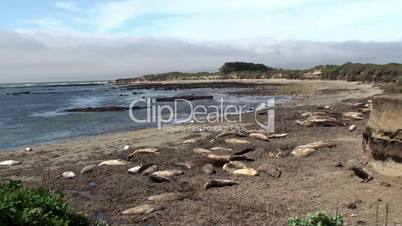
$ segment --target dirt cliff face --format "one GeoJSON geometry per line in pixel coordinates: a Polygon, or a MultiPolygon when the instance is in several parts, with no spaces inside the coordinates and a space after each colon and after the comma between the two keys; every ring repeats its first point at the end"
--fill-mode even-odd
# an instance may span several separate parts
{"type": "Polygon", "coordinates": [[[363,135],[363,149],[367,154],[370,159],[381,160],[391,159],[402,163],[402,95],[389,95],[385,96],[379,96],[373,99],[372,111],[368,123],[366,131],[363,135]]]}

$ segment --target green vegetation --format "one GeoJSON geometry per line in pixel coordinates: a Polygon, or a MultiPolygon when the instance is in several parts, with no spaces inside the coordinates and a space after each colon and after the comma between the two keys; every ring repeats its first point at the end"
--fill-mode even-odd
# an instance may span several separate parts
{"type": "Polygon", "coordinates": [[[89,225],[89,220],[83,215],[75,213],[65,200],[62,194],[55,194],[50,192],[44,188],[30,189],[23,186],[21,182],[17,181],[9,181],[5,183],[0,183],[0,225],[7,225],[11,226],[16,225],[30,225],[34,226],[38,225],[43,226],[51,225],[58,226],[66,226],[70,225],[79,226],[89,225]]]}
{"type": "Polygon", "coordinates": [[[324,212],[316,212],[318,213],[313,213],[309,214],[307,218],[291,217],[288,222],[288,226],[342,226],[344,222],[343,216],[339,214],[334,215],[336,216],[331,216],[331,215],[324,212]]]}
{"type": "Polygon", "coordinates": [[[243,71],[251,71],[251,72],[255,71],[259,71],[263,72],[272,70],[273,68],[268,67],[262,64],[258,64],[242,62],[227,62],[223,64],[223,66],[218,70],[222,73],[240,72],[243,71]]]}
{"type": "MultiPolygon", "coordinates": [[[[144,81],[161,81],[184,80],[218,79],[265,79],[274,78],[297,79],[313,79],[336,80],[342,80],[353,81],[393,83],[398,84],[397,88],[402,87],[402,64],[393,63],[384,65],[372,64],[350,63],[351,62],[341,65],[321,65],[305,70],[294,70],[268,67],[262,64],[257,64],[241,62],[226,62],[219,70],[219,72],[213,73],[206,72],[194,73],[168,72],[170,73],[146,75],[138,78],[116,80],[116,83],[122,83],[144,81]]],[[[398,88],[396,92],[401,92],[398,88]]]]}

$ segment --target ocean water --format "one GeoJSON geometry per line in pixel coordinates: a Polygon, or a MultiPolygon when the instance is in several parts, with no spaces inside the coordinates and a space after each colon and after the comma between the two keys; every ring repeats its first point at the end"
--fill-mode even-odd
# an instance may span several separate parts
{"type": "MultiPolygon", "coordinates": [[[[62,139],[83,136],[88,136],[112,132],[133,130],[157,126],[156,122],[142,123],[136,123],[131,120],[128,112],[110,112],[72,113],[64,111],[67,109],[76,108],[110,106],[123,106],[128,107],[132,101],[147,97],[171,97],[183,95],[214,95],[214,100],[200,100],[192,101],[193,106],[214,104],[218,105],[221,97],[224,101],[224,106],[230,105],[246,105],[252,108],[272,97],[254,96],[245,96],[227,95],[229,91],[241,91],[241,88],[223,88],[219,89],[203,88],[180,90],[149,90],[145,89],[135,90],[127,90],[122,87],[102,82],[92,83],[55,83],[33,84],[0,84],[0,150],[18,147],[33,144],[53,142],[62,139]]],[[[189,110],[187,105],[183,106],[178,105],[178,118],[187,118],[189,110]]],[[[146,109],[135,110],[135,115],[142,119],[146,117],[146,109]]],[[[286,96],[275,96],[277,102],[288,101],[292,97],[286,96]]],[[[160,104],[167,104],[173,107],[173,103],[156,103],[160,104]]]]}

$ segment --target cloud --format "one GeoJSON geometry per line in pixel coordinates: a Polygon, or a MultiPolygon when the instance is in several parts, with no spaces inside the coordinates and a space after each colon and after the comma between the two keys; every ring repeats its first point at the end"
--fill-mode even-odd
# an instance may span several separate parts
{"type": "Polygon", "coordinates": [[[357,62],[386,63],[402,61],[402,42],[391,42],[387,43],[373,42],[324,42],[302,41],[277,41],[269,39],[231,40],[227,42],[197,41],[187,41],[175,38],[153,38],[112,35],[100,35],[57,33],[38,31],[0,31],[0,83],[15,82],[85,80],[114,79],[124,77],[132,77],[144,74],[177,71],[193,72],[200,71],[216,71],[225,61],[246,61],[263,63],[269,66],[291,68],[307,68],[320,64],[340,64],[348,61],[357,62]]]}
{"type": "Polygon", "coordinates": [[[56,7],[61,9],[63,10],[75,12],[78,12],[82,10],[83,9],[79,8],[76,2],[66,1],[57,1],[55,4],[56,7]]]}

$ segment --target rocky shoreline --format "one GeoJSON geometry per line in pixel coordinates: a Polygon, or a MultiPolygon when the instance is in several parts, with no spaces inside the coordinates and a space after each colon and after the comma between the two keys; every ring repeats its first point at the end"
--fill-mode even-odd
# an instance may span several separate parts
{"type": "MultiPolygon", "coordinates": [[[[337,210],[345,216],[346,225],[376,224],[376,208],[382,210],[389,205],[389,222],[400,224],[402,220],[400,214],[402,199],[399,194],[402,184],[400,179],[378,174],[365,164],[366,159],[362,150],[362,134],[365,130],[369,114],[364,105],[375,95],[382,93],[379,89],[364,84],[337,82],[320,82],[314,93],[300,96],[292,102],[278,106],[275,112],[276,134],[267,134],[256,125],[253,113],[244,114],[244,122],[238,125],[242,130],[236,133],[225,133],[207,130],[205,125],[188,124],[193,127],[198,126],[205,129],[176,131],[150,129],[70,140],[53,144],[33,146],[31,150],[0,152],[0,160],[14,160],[20,162],[9,166],[1,166],[0,175],[2,179],[19,179],[29,186],[45,186],[55,191],[65,191],[68,200],[75,208],[85,213],[93,220],[103,221],[113,225],[149,224],[160,225],[248,224],[252,222],[271,225],[285,225],[289,217],[319,210],[333,212],[337,210]]],[[[302,82],[309,87],[314,83],[302,82]]],[[[263,119],[267,116],[260,114],[258,118],[263,119]]],[[[207,126],[224,126],[219,124],[207,126]]]]}

